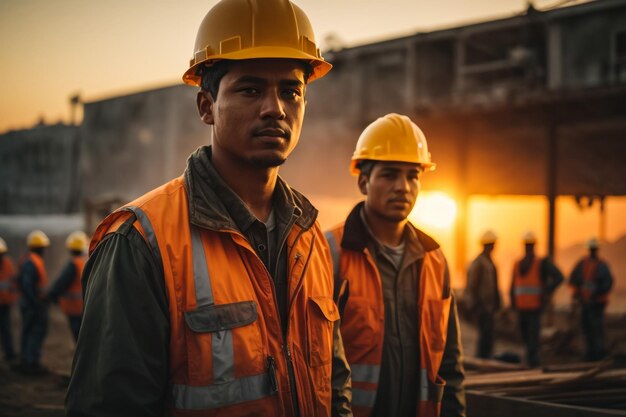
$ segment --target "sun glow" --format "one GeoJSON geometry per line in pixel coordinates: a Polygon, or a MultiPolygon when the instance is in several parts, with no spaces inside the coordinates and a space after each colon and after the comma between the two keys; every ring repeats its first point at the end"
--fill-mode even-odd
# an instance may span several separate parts
{"type": "Polygon", "coordinates": [[[435,229],[446,230],[452,227],[456,218],[457,210],[457,206],[455,202],[450,196],[443,192],[423,192],[418,196],[416,204],[408,218],[417,225],[435,229]]]}

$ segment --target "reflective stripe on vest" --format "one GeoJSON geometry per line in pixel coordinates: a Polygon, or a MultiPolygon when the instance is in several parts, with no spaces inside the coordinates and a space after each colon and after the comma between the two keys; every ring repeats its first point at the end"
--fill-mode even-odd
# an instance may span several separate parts
{"type": "MultiPolygon", "coordinates": [[[[216,408],[259,399],[273,394],[270,378],[267,373],[239,378],[235,378],[234,368],[235,364],[232,330],[222,330],[211,334],[212,346],[213,378],[214,384],[206,386],[192,386],[180,384],[171,386],[175,408],[195,410],[216,408]]],[[[194,285],[197,309],[214,305],[214,299],[208,269],[206,257],[199,228],[190,224],[194,285]]],[[[144,211],[137,207],[128,207],[136,216],[144,232],[152,251],[162,266],[162,261],[155,233],[151,223],[144,211]]]]}
{"type": "Polygon", "coordinates": [[[375,403],[376,395],[376,390],[370,390],[360,389],[352,386],[352,404],[357,406],[368,407],[373,407],[375,403]]]}
{"type": "Polygon", "coordinates": [[[334,276],[337,280],[340,270],[340,254],[337,242],[333,233],[329,231],[325,233],[325,236],[329,245],[333,266],[334,276]]]}
{"type": "Polygon", "coordinates": [[[529,269],[523,275],[521,271],[521,261],[517,261],[514,266],[513,289],[514,302],[517,310],[524,311],[534,311],[542,308],[542,295],[544,290],[541,280],[541,259],[533,258],[529,269]]]}
{"type": "MultiPolygon", "coordinates": [[[[380,366],[374,365],[359,365],[355,364],[350,366],[352,371],[352,382],[362,382],[374,384],[378,384],[380,371],[380,366]]],[[[354,405],[366,407],[373,407],[375,403],[377,389],[370,390],[352,387],[352,392],[353,396],[352,401],[354,405]]],[[[419,374],[418,401],[427,401],[432,399],[430,393],[428,377],[426,369],[420,369],[419,374]]]]}
{"type": "Polygon", "coordinates": [[[272,395],[270,382],[268,374],[261,374],[235,379],[226,383],[197,387],[199,386],[173,385],[174,407],[180,409],[207,409],[221,407],[258,399],[272,395]]]}
{"type": "Polygon", "coordinates": [[[514,289],[514,295],[541,295],[541,288],[534,286],[516,286],[514,289]]]}
{"type": "Polygon", "coordinates": [[[380,365],[370,365],[354,364],[350,364],[352,381],[358,382],[362,382],[374,384],[378,384],[380,373],[380,365]]]}
{"type": "Polygon", "coordinates": [[[380,373],[380,365],[350,364],[352,382],[374,384],[372,389],[366,389],[355,387],[352,388],[352,401],[354,405],[369,407],[373,407],[376,399],[376,388],[374,388],[378,384],[380,373]]]}

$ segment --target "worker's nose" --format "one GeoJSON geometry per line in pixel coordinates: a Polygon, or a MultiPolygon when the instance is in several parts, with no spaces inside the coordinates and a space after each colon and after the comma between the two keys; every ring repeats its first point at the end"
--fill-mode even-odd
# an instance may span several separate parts
{"type": "Polygon", "coordinates": [[[274,89],[269,89],[263,97],[261,107],[261,118],[269,118],[281,120],[285,118],[284,105],[278,91],[274,89]]]}

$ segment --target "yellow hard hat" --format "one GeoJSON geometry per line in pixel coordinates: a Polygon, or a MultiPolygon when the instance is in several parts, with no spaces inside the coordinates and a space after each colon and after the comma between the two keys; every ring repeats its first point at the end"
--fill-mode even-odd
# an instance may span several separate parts
{"type": "Polygon", "coordinates": [[[8,250],[6,243],[1,237],[0,239],[0,254],[6,253],[8,250]]]}
{"type": "Polygon", "coordinates": [[[435,169],[436,164],[432,163],[426,139],[420,128],[406,116],[394,113],[390,113],[376,120],[366,127],[359,137],[352,159],[350,170],[353,175],[358,175],[359,171],[357,167],[358,162],[362,160],[389,161],[396,161],[420,164],[425,171],[435,169]]]}
{"type": "Polygon", "coordinates": [[[535,244],[537,240],[537,238],[534,232],[532,231],[526,231],[522,237],[524,243],[527,244],[535,244]]]}
{"type": "Polygon", "coordinates": [[[313,66],[313,72],[307,81],[323,77],[332,67],[321,55],[315,41],[314,33],[310,22],[305,13],[293,3],[287,0],[220,0],[207,14],[200,25],[196,38],[193,57],[190,61],[189,68],[183,75],[183,81],[188,85],[200,86],[201,78],[197,74],[197,70],[200,65],[211,65],[220,59],[237,60],[263,58],[284,58],[308,61],[313,66]]]}
{"type": "Polygon", "coordinates": [[[588,240],[587,239],[586,245],[587,249],[598,249],[600,245],[600,244],[599,240],[595,237],[593,237],[588,240]]]}
{"type": "Polygon", "coordinates": [[[75,231],[68,236],[66,240],[66,248],[70,250],[85,252],[87,250],[88,242],[88,237],[84,232],[80,231],[75,231]]]}
{"type": "Polygon", "coordinates": [[[496,242],[497,238],[497,235],[491,230],[486,230],[482,235],[480,239],[480,243],[484,245],[488,244],[492,244],[496,242]]]}
{"type": "Polygon", "coordinates": [[[46,247],[50,246],[50,241],[47,235],[43,231],[39,230],[34,230],[28,235],[27,240],[27,244],[28,248],[39,248],[46,247]]]}

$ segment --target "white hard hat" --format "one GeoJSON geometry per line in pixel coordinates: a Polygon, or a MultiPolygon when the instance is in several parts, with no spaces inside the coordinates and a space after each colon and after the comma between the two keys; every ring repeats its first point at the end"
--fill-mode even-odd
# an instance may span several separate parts
{"type": "Polygon", "coordinates": [[[524,243],[527,244],[535,244],[537,240],[537,238],[534,232],[532,231],[526,231],[522,237],[524,243]]]}
{"type": "Polygon", "coordinates": [[[491,230],[486,230],[482,235],[480,239],[480,243],[484,245],[488,244],[492,244],[496,242],[497,238],[497,235],[491,230]]]}
{"type": "Polygon", "coordinates": [[[589,249],[595,249],[599,248],[600,244],[599,240],[595,237],[593,237],[586,241],[586,247],[589,249]]]}

